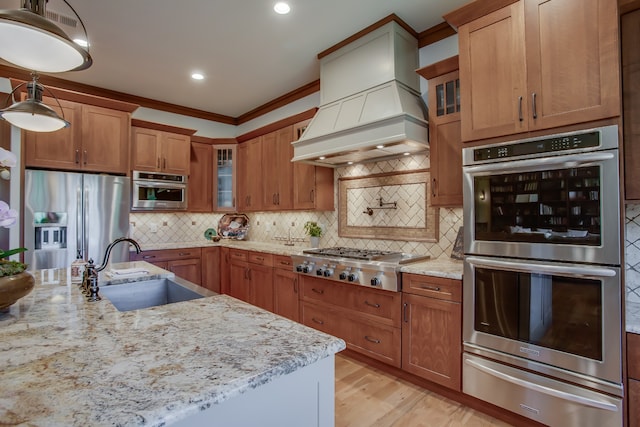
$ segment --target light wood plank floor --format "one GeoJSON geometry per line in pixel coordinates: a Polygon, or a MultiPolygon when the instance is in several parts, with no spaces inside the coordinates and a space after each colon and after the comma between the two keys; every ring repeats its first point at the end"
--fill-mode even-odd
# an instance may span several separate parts
{"type": "Polygon", "coordinates": [[[484,427],[509,427],[510,425],[405,381],[350,358],[336,354],[336,401],[335,405],[336,415],[335,427],[484,427]]]}

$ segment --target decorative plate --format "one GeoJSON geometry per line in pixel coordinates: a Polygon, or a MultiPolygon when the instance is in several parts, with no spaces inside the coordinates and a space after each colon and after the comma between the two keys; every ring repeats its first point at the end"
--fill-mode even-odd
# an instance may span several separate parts
{"type": "Polygon", "coordinates": [[[249,218],[244,214],[239,214],[227,214],[223,215],[219,222],[218,229],[218,235],[223,238],[241,240],[245,240],[249,227],[249,218]]]}
{"type": "Polygon", "coordinates": [[[208,240],[212,240],[217,234],[216,230],[212,228],[208,228],[204,233],[204,237],[208,240]]]}

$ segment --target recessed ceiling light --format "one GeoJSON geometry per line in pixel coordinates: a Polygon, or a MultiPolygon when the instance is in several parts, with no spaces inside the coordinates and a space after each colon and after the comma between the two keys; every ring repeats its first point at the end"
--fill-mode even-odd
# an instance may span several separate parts
{"type": "Polygon", "coordinates": [[[384,148],[384,145],[377,145],[376,147],[377,149],[381,149],[384,148]]]}
{"type": "Polygon", "coordinates": [[[351,161],[347,162],[348,165],[352,165],[353,163],[353,161],[351,161]]]}
{"type": "Polygon", "coordinates": [[[325,156],[321,156],[320,155],[319,160],[323,160],[327,158],[325,156]]]}
{"type": "Polygon", "coordinates": [[[290,11],[290,6],[285,2],[279,2],[274,5],[274,11],[279,14],[288,14],[290,11]]]}
{"type": "Polygon", "coordinates": [[[75,38],[77,39],[73,39],[74,42],[80,46],[85,48],[89,45],[87,41],[83,39],[75,38]]]}
{"type": "Polygon", "coordinates": [[[406,152],[402,154],[406,155],[404,156],[407,156],[411,154],[412,153],[406,152]]]}
{"type": "Polygon", "coordinates": [[[204,75],[196,72],[191,75],[192,79],[197,80],[202,80],[204,79],[204,75]]]}

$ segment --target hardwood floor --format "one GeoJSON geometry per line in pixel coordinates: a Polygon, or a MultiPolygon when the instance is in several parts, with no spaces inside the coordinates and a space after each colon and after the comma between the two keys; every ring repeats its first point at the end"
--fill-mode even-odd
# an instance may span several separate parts
{"type": "Polygon", "coordinates": [[[336,417],[336,427],[488,427],[506,427],[510,425],[405,381],[340,354],[336,354],[336,401],[335,405],[336,417]]]}

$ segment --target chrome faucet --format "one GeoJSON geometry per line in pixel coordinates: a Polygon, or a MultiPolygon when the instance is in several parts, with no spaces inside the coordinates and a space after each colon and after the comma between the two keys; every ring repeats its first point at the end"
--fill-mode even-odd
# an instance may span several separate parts
{"type": "Polygon", "coordinates": [[[82,285],[83,292],[87,297],[88,301],[99,301],[101,298],[98,293],[99,289],[98,282],[98,273],[107,267],[112,248],[117,244],[121,242],[126,241],[134,245],[138,254],[142,251],[138,243],[132,239],[123,237],[117,239],[110,243],[106,249],[102,265],[98,267],[94,266],[93,259],[89,260],[85,270],[82,285]]]}

